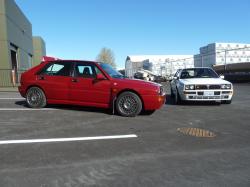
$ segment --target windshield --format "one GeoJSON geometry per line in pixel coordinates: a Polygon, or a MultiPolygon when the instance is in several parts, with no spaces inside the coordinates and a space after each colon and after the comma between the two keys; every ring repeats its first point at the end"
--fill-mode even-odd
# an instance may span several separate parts
{"type": "Polygon", "coordinates": [[[218,78],[218,76],[212,69],[208,68],[196,68],[192,69],[184,69],[181,74],[180,78],[182,79],[199,78],[218,78]]]}
{"type": "Polygon", "coordinates": [[[103,63],[99,63],[99,64],[106,73],[113,78],[124,78],[124,76],[120,73],[114,69],[108,64],[103,63]]]}

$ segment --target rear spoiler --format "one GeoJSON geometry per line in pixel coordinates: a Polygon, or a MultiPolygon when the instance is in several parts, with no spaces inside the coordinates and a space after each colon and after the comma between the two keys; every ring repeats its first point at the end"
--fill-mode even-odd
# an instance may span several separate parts
{"type": "Polygon", "coordinates": [[[55,57],[43,56],[42,61],[42,62],[49,61],[53,61],[62,60],[60,59],[55,57]]]}

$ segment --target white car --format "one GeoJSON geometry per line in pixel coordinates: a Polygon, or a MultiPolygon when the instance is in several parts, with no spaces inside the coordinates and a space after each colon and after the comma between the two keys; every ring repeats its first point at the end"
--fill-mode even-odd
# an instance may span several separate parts
{"type": "Polygon", "coordinates": [[[171,95],[174,99],[175,103],[177,104],[183,101],[215,101],[221,103],[230,104],[232,100],[233,92],[233,87],[232,83],[222,79],[212,68],[190,68],[186,69],[181,69],[177,71],[171,83],[171,95]]]}

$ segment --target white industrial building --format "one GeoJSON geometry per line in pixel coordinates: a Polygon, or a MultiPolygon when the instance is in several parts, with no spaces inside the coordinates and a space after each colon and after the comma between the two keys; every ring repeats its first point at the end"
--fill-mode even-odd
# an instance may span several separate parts
{"type": "Polygon", "coordinates": [[[250,62],[250,44],[232,43],[213,43],[200,48],[200,54],[194,56],[194,66],[197,67],[211,67],[214,65],[225,65],[230,64],[241,63],[250,62]]]}
{"type": "Polygon", "coordinates": [[[137,71],[143,70],[147,70],[153,73],[153,74],[162,76],[167,77],[172,76],[178,69],[185,68],[189,68],[194,67],[194,62],[193,55],[139,55],[135,56],[133,55],[131,56],[127,56],[125,63],[125,75],[130,78],[132,78],[137,71]]]}

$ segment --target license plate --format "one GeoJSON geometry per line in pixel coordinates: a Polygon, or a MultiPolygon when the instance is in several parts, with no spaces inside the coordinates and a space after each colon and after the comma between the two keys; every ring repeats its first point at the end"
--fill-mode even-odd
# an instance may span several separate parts
{"type": "Polygon", "coordinates": [[[204,96],[213,96],[214,94],[214,92],[212,91],[204,91],[204,96]]]}

